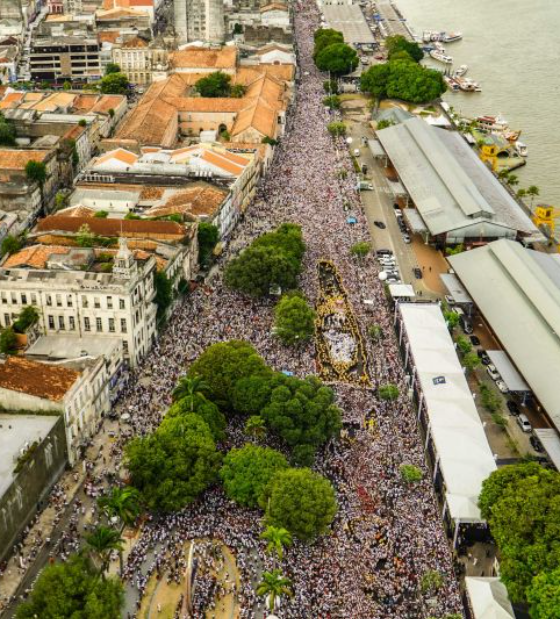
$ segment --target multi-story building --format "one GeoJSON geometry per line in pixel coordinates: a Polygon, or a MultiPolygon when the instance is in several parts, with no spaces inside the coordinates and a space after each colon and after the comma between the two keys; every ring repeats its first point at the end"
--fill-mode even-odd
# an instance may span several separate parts
{"type": "Polygon", "coordinates": [[[100,60],[100,46],[97,38],[68,35],[57,37],[38,37],[32,40],[30,55],[30,69],[32,80],[55,82],[69,80],[86,83],[92,81],[98,80],[102,75],[100,60]]]}
{"type": "Polygon", "coordinates": [[[125,357],[133,367],[147,354],[156,335],[156,315],[154,275],[157,260],[151,255],[144,253],[141,260],[136,260],[126,244],[125,238],[121,238],[119,252],[112,258],[101,255],[92,248],[33,246],[10,256],[0,268],[0,323],[4,328],[10,325],[25,306],[32,305],[39,310],[41,331],[47,335],[66,334],[98,339],[120,337],[125,357]],[[37,269],[28,267],[37,264],[37,269]]]}
{"type": "Polygon", "coordinates": [[[146,85],[151,84],[154,79],[165,78],[168,65],[168,50],[160,43],[150,43],[145,39],[138,36],[134,36],[125,40],[121,43],[117,42],[112,47],[112,61],[120,66],[122,72],[126,74],[130,82],[136,85],[146,85]]]}
{"type": "Polygon", "coordinates": [[[176,34],[180,42],[202,41],[212,43],[222,43],[225,38],[224,5],[223,0],[174,0],[174,21],[176,34]]]}

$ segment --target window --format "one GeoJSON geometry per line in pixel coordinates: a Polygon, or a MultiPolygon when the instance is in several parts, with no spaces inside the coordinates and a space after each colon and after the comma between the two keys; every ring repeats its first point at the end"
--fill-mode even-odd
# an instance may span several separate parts
{"type": "Polygon", "coordinates": [[[10,326],[11,323],[10,316],[8,313],[5,313],[4,316],[4,326],[6,327],[10,326]]]}
{"type": "Polygon", "coordinates": [[[72,316],[70,317],[69,318],[69,330],[74,331],[75,329],[75,320],[73,316],[72,316]]]}
{"type": "Polygon", "coordinates": [[[65,323],[64,318],[63,316],[59,316],[58,319],[59,325],[59,329],[61,330],[65,330],[65,323]]]}
{"type": "Polygon", "coordinates": [[[113,318],[109,318],[109,332],[115,333],[115,321],[113,318]]]}
{"type": "Polygon", "coordinates": [[[31,296],[31,301],[32,305],[36,305],[37,303],[37,297],[35,293],[32,293],[31,296]]]}
{"type": "Polygon", "coordinates": [[[52,306],[52,299],[51,295],[47,295],[46,298],[46,305],[48,306],[52,306]]]}
{"type": "Polygon", "coordinates": [[[17,304],[17,299],[15,293],[12,293],[11,296],[11,303],[13,304],[17,304]]]}
{"type": "Polygon", "coordinates": [[[2,303],[7,304],[7,294],[4,292],[2,292],[1,295],[1,299],[2,303]]]}
{"type": "Polygon", "coordinates": [[[82,296],[82,305],[84,308],[88,308],[88,298],[86,296],[82,296]]]}
{"type": "Polygon", "coordinates": [[[121,319],[121,331],[122,333],[126,333],[127,331],[127,326],[126,319],[122,318],[124,319],[121,319]]]}
{"type": "Polygon", "coordinates": [[[54,318],[52,315],[49,315],[48,318],[48,323],[49,329],[55,329],[55,325],[54,318]]]}
{"type": "Polygon", "coordinates": [[[119,308],[122,309],[120,310],[125,309],[125,300],[123,299],[119,299],[119,308]]]}
{"type": "Polygon", "coordinates": [[[27,295],[23,293],[21,295],[21,301],[22,305],[27,305],[27,295]]]}
{"type": "Polygon", "coordinates": [[[94,307],[98,309],[101,307],[99,298],[95,297],[94,300],[94,307]]]}
{"type": "Polygon", "coordinates": [[[91,329],[90,319],[89,317],[85,317],[84,320],[84,330],[89,332],[91,329]]]}
{"type": "Polygon", "coordinates": [[[107,296],[107,307],[108,309],[112,309],[113,307],[113,301],[111,296],[107,296]]]}
{"type": "Polygon", "coordinates": [[[98,317],[97,319],[96,317],[96,330],[97,332],[101,332],[102,330],[102,319],[98,317]]]}
{"type": "Polygon", "coordinates": [[[56,303],[57,307],[62,307],[62,298],[60,294],[57,294],[56,297],[56,303]]]}
{"type": "Polygon", "coordinates": [[[68,307],[72,307],[73,305],[73,300],[71,295],[68,295],[67,298],[67,305],[68,307]]]}

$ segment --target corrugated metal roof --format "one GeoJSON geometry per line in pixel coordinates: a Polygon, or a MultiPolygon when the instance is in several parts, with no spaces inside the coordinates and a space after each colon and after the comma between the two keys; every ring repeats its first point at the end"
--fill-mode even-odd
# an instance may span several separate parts
{"type": "Polygon", "coordinates": [[[487,353],[510,392],[525,392],[530,391],[529,387],[517,370],[505,352],[498,350],[487,350],[487,353]]]}
{"type": "Polygon", "coordinates": [[[560,437],[556,430],[548,428],[536,428],[532,430],[537,437],[556,469],[560,471],[560,437]]]}
{"type": "Polygon", "coordinates": [[[528,250],[518,243],[505,240],[500,240],[480,248],[449,257],[450,264],[495,333],[514,364],[556,425],[560,430],[560,400],[558,388],[558,370],[560,366],[560,288],[557,281],[560,276],[560,264],[556,258],[528,250]],[[549,270],[544,270],[542,264],[548,260],[549,270]],[[550,271],[558,273],[558,278],[551,277],[550,271]]]}
{"type": "Polygon", "coordinates": [[[342,6],[324,6],[322,10],[329,27],[339,31],[343,33],[345,43],[350,44],[375,44],[375,38],[367,23],[359,5],[346,5],[342,6]]]}

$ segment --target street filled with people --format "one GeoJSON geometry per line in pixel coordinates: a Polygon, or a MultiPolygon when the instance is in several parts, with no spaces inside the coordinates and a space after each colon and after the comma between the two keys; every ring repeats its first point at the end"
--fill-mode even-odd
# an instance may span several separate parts
{"type": "MultiPolygon", "coordinates": [[[[368,384],[336,382],[334,386],[345,429],[353,429],[339,441],[330,441],[317,455],[314,469],[330,479],[337,493],[338,511],[329,533],[308,546],[296,540],[280,562],[283,573],[292,580],[293,597],[283,599],[279,613],[284,618],[339,617],[440,617],[460,613],[461,601],[450,548],[439,513],[410,401],[384,290],[373,258],[357,259],[350,250],[354,244],[369,240],[368,227],[356,187],[356,177],[344,137],[331,138],[326,125],[339,116],[323,107],[325,77],[318,72],[312,60],[313,33],[319,26],[319,12],[314,2],[294,2],[296,36],[300,74],[286,132],[255,198],[209,281],[179,301],[164,333],[139,368],[131,374],[116,411],[131,416],[125,423],[117,423],[114,440],[108,441],[86,487],[90,497],[122,475],[123,447],[129,439],[156,429],[170,404],[173,389],[190,364],[212,343],[234,339],[248,340],[271,367],[302,377],[317,373],[314,342],[287,348],[273,335],[273,300],[252,300],[223,286],[222,270],[227,262],[259,235],[287,221],[301,225],[307,249],[299,287],[312,305],[319,295],[318,262],[329,259],[337,268],[366,349],[368,384]],[[425,473],[422,481],[412,486],[404,482],[399,468],[404,464],[416,465],[425,473]],[[399,397],[391,402],[378,399],[377,388],[387,382],[399,387],[399,397]],[[436,590],[424,587],[423,576],[437,571],[442,578],[436,590]],[[366,337],[368,326],[376,324],[385,336],[374,340],[366,337]],[[375,300],[375,306],[363,304],[364,300],[375,300]]],[[[262,571],[274,567],[258,534],[262,531],[262,512],[243,508],[228,499],[221,488],[211,488],[197,501],[179,513],[160,517],[148,516],[124,567],[127,615],[138,613],[147,583],[154,573],[176,580],[184,567],[185,540],[220,540],[233,551],[241,579],[239,587],[233,587],[241,617],[249,618],[262,613],[264,601],[257,598],[254,587],[262,571]]],[[[195,598],[195,617],[202,617],[217,586],[210,574],[195,598]]],[[[243,429],[238,423],[230,422],[224,448],[243,444],[243,429]]],[[[56,556],[72,547],[71,532],[56,549],[56,556]]],[[[88,522],[97,522],[94,509],[88,522]]]]}

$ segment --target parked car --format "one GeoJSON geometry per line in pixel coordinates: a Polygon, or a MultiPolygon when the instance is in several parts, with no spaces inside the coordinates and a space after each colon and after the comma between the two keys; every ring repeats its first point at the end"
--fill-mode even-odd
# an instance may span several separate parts
{"type": "Polygon", "coordinates": [[[480,346],[481,342],[479,338],[477,336],[473,335],[471,335],[470,338],[471,344],[474,346],[480,346]]]}
{"type": "Polygon", "coordinates": [[[538,439],[533,434],[529,439],[531,445],[535,451],[541,453],[544,451],[543,447],[538,439]]]}
{"type": "Polygon", "coordinates": [[[481,361],[483,365],[487,366],[491,364],[491,360],[486,351],[482,350],[477,350],[477,354],[481,361]]]}
{"type": "Polygon", "coordinates": [[[516,416],[520,414],[519,408],[516,402],[511,400],[508,400],[506,404],[509,411],[512,415],[516,416]]]}
{"type": "Polygon", "coordinates": [[[487,372],[490,377],[495,381],[501,379],[501,376],[494,365],[490,363],[487,367],[487,372]]]}
{"type": "Polygon", "coordinates": [[[503,380],[499,379],[500,380],[496,380],[496,385],[500,391],[501,392],[505,394],[509,392],[509,390],[507,387],[507,386],[503,380]]]}
{"type": "Polygon", "coordinates": [[[532,430],[532,426],[529,421],[526,415],[525,414],[521,414],[516,418],[518,424],[522,430],[523,432],[530,433],[532,430]]]}
{"type": "Polygon", "coordinates": [[[402,210],[399,208],[395,208],[394,211],[396,217],[398,218],[402,218],[403,214],[402,215],[402,210]]]}
{"type": "Polygon", "coordinates": [[[407,234],[403,234],[403,239],[404,243],[409,244],[411,243],[411,239],[409,235],[407,234]]]}
{"type": "Polygon", "coordinates": [[[452,306],[456,303],[455,302],[454,298],[450,295],[445,295],[444,299],[448,306],[452,306]]]}
{"type": "Polygon", "coordinates": [[[382,229],[386,229],[386,226],[384,222],[380,221],[374,221],[374,225],[379,228],[382,229]]]}
{"type": "Polygon", "coordinates": [[[386,255],[393,255],[393,253],[391,250],[387,249],[380,249],[376,251],[376,254],[378,257],[386,255]]]}
{"type": "Polygon", "coordinates": [[[416,279],[422,279],[422,272],[420,268],[413,268],[413,272],[416,279]]]}

